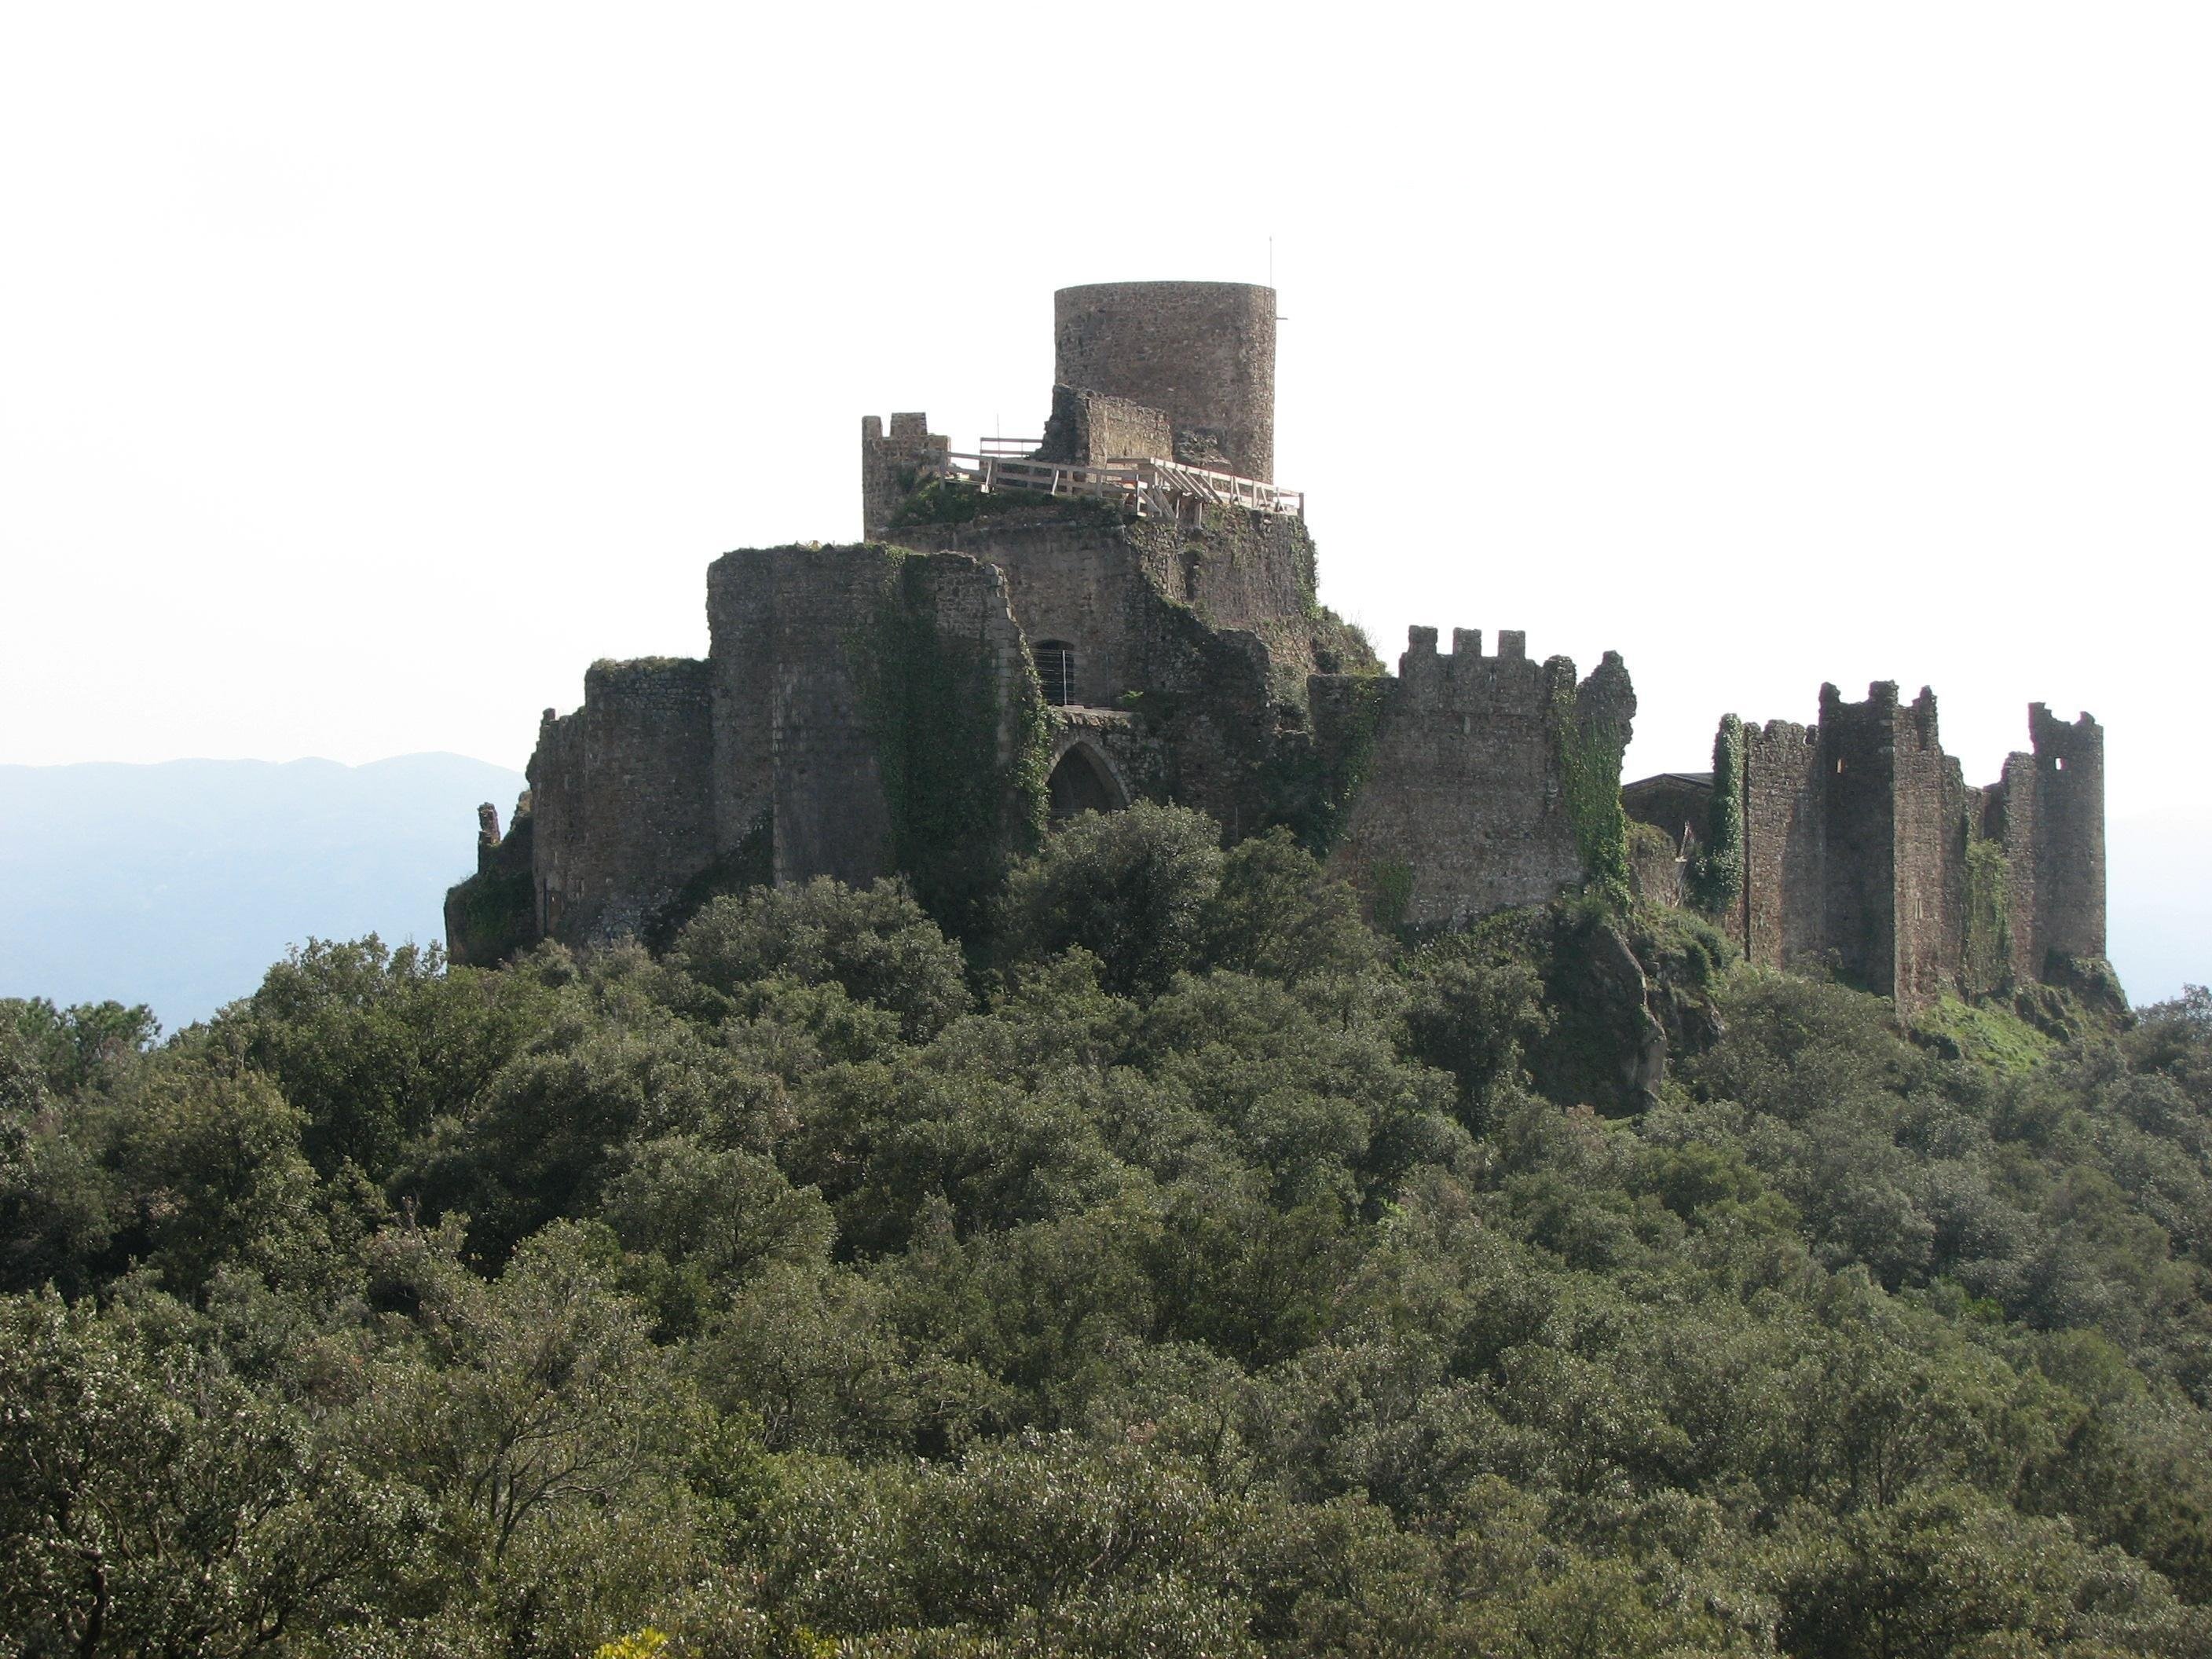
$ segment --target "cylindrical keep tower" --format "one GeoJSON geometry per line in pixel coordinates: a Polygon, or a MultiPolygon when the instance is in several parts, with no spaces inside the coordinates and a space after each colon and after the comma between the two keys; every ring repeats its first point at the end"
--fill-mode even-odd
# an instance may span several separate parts
{"type": "Polygon", "coordinates": [[[1123,398],[1166,412],[1174,425],[1176,458],[1272,483],[1277,299],[1272,288],[1239,283],[1188,282],[1090,283],[1055,293],[1055,380],[1058,384],[1123,398]]]}

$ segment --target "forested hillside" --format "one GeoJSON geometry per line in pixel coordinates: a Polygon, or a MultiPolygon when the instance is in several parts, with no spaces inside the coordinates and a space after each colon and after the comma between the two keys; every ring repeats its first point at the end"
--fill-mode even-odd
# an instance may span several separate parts
{"type": "Polygon", "coordinates": [[[1571,901],[1425,943],[1382,940],[1308,856],[1280,836],[1222,850],[1196,814],[1148,807],[1078,821],[1012,875],[990,940],[949,941],[901,889],[814,886],[715,898],[659,955],[543,949],[496,972],[368,940],[302,950],[218,1017],[158,1043],[142,1010],[0,1002],[0,1632],[27,1655],[1294,1655],[2197,1656],[2212,1647],[2212,1003],[2201,990],[2118,1023],[2064,1004],[1942,1010],[1901,1031],[1887,1004],[1840,987],[1749,971],[1691,915],[1571,901]]]}

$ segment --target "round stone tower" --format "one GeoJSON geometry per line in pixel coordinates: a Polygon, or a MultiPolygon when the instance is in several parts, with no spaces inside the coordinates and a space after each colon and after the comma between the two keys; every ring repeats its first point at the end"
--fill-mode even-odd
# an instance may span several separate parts
{"type": "Polygon", "coordinates": [[[1167,413],[1173,425],[1176,459],[1272,483],[1277,298],[1271,287],[1226,283],[1147,282],[1091,284],[1060,289],[1055,293],[1055,380],[1060,385],[1123,398],[1167,413]]]}

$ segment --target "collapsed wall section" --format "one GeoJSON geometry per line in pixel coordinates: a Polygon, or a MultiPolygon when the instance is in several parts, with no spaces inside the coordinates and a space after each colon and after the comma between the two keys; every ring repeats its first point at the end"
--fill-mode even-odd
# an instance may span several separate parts
{"type": "Polygon", "coordinates": [[[714,746],[708,663],[693,659],[596,663],[586,673],[583,706],[563,718],[547,709],[530,768],[538,933],[570,944],[598,944],[636,932],[714,856],[713,799],[709,785],[714,746]]]}
{"type": "Polygon", "coordinates": [[[1778,721],[1745,730],[1740,792],[1742,884],[1725,920],[1750,961],[1770,967],[1834,972],[1909,1009],[1960,989],[1974,994],[2065,975],[2073,963],[2101,961],[2105,939],[2102,732],[2086,714],[2069,726],[2036,704],[2029,713],[2034,753],[2010,756],[2000,781],[1980,790],[1966,786],[1959,763],[1941,749],[1936,698],[1927,688],[1907,707],[1893,683],[1875,683],[1865,702],[1848,704],[1832,685],[1821,688],[1820,723],[1809,728],[1778,721]]]}
{"type": "Polygon", "coordinates": [[[1171,459],[1174,455],[1173,422],[1164,411],[1100,392],[1056,384],[1052,390],[1052,406],[1036,458],[1081,466],[1102,466],[1115,462],[1139,459],[1171,459]]]}
{"type": "Polygon", "coordinates": [[[1522,633],[1501,632],[1496,656],[1483,656],[1480,632],[1455,629],[1452,652],[1438,653],[1435,629],[1413,628],[1396,679],[1365,690],[1344,682],[1316,681],[1316,738],[1348,777],[1348,802],[1329,849],[1330,866],[1358,886],[1375,920],[1385,926],[1452,927],[1505,907],[1543,902],[1584,880],[1594,841],[1607,831],[1588,817],[1607,817],[1618,835],[1619,757],[1627,742],[1636,707],[1632,684],[1616,653],[1578,685],[1571,659],[1528,660],[1522,633]],[[1577,754],[1610,757],[1611,776],[1590,791],[1577,787],[1577,754]],[[1370,709],[1371,730],[1341,729],[1364,703],[1370,709]]]}

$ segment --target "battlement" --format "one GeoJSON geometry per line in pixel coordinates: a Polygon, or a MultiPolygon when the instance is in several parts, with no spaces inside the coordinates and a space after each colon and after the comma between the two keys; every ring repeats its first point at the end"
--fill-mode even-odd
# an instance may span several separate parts
{"type": "MultiPolygon", "coordinates": [[[[1401,662],[1401,671],[1408,659],[1453,661],[1483,659],[1483,632],[1479,629],[1452,629],[1452,650],[1449,654],[1437,652],[1438,630],[1433,627],[1414,626],[1408,629],[1408,649],[1401,662]]],[[[1522,630],[1500,630],[1497,653],[1487,660],[1526,660],[1526,635],[1522,630]]]]}
{"type": "Polygon", "coordinates": [[[871,414],[862,419],[861,454],[863,540],[878,540],[917,477],[945,470],[950,453],[950,439],[928,432],[926,412],[893,412],[887,434],[882,419],[871,414]]]}

